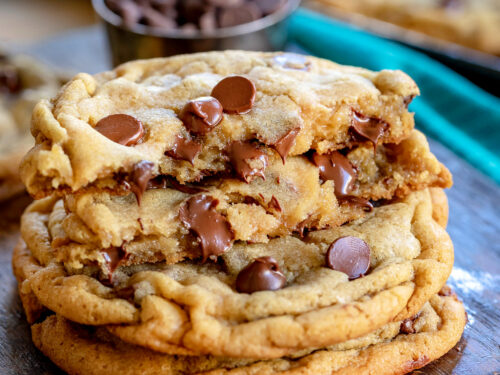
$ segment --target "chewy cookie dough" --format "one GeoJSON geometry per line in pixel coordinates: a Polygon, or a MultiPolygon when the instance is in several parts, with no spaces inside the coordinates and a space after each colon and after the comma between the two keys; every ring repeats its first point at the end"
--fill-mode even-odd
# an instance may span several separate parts
{"type": "MultiPolygon", "coordinates": [[[[165,185],[150,189],[141,195],[140,205],[135,195],[119,196],[107,193],[91,192],[68,195],[53,208],[50,228],[62,228],[52,241],[52,246],[63,256],[64,262],[78,268],[84,264],[99,259],[101,250],[112,247],[129,254],[125,264],[161,261],[175,262],[184,256],[195,258],[202,255],[204,259],[220,254],[228,249],[234,241],[249,241],[255,243],[266,243],[273,238],[292,234],[303,235],[308,231],[334,227],[361,217],[374,208],[369,200],[382,204],[384,198],[403,197],[410,191],[428,186],[450,186],[449,173],[429,152],[423,135],[415,131],[411,137],[397,146],[380,146],[375,156],[372,150],[354,150],[346,156],[357,172],[357,178],[353,178],[353,188],[348,200],[335,190],[335,185],[344,186],[344,181],[351,178],[341,175],[322,184],[322,174],[310,159],[303,157],[290,157],[284,165],[278,158],[270,156],[264,179],[258,178],[248,184],[238,179],[206,179],[202,185],[180,188],[175,184],[167,189],[165,185]],[[216,215],[223,223],[223,232],[217,234],[214,227],[193,233],[188,230],[190,225],[186,220],[187,208],[193,209],[193,202],[203,202],[218,202],[214,207],[197,211],[200,216],[216,215]],[[197,244],[196,239],[205,241],[220,238],[220,246],[210,248],[206,243],[197,244]],[[176,248],[182,248],[187,251],[181,252],[176,248]]],[[[98,262],[105,272],[107,268],[106,263],[98,262]]]]}

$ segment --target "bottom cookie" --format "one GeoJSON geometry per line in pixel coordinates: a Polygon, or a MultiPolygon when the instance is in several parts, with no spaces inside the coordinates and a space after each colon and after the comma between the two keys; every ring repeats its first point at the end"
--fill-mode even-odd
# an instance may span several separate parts
{"type": "Polygon", "coordinates": [[[102,329],[75,324],[57,315],[50,316],[41,323],[32,326],[32,337],[36,346],[58,366],[72,375],[94,374],[99,375],[155,374],[168,375],[206,374],[214,375],[307,374],[321,375],[332,374],[404,374],[422,367],[448,352],[459,340],[467,320],[463,305],[454,295],[432,297],[427,307],[416,318],[404,320],[394,337],[384,339],[379,335],[372,336],[373,344],[367,346],[368,341],[359,338],[351,345],[344,343],[328,349],[318,350],[301,357],[285,358],[264,361],[236,360],[206,356],[200,357],[192,357],[167,355],[124,343],[102,329]]]}

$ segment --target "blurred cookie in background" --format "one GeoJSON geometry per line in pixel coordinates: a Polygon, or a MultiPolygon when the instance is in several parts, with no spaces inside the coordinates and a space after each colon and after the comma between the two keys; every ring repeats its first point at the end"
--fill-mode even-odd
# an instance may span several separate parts
{"type": "Polygon", "coordinates": [[[496,0],[353,0],[349,1],[339,0],[308,0],[305,4],[326,13],[330,11],[339,12],[339,16],[358,14],[397,25],[436,38],[490,54],[500,56],[500,1],[496,0]]]}
{"type": "Polygon", "coordinates": [[[62,83],[67,79],[62,72],[56,72],[40,62],[28,56],[22,55],[10,55],[0,52],[0,201],[5,200],[23,191],[24,187],[19,179],[18,170],[21,159],[34,144],[30,131],[31,112],[35,104],[41,99],[53,97],[57,92],[62,83]]]}

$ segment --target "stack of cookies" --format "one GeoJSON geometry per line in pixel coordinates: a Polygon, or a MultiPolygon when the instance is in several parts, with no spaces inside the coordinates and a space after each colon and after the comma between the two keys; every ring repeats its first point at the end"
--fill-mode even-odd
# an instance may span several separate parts
{"type": "Polygon", "coordinates": [[[401,71],[373,72],[300,55],[233,51],[198,54],[132,62],[96,76],[78,74],[50,101],[41,101],[33,111],[32,130],[37,145],[24,158],[20,173],[30,194],[37,199],[24,213],[21,224],[22,238],[14,252],[13,265],[35,345],[68,374],[400,374],[412,371],[445,354],[459,340],[466,321],[463,306],[445,284],[453,265],[453,246],[445,230],[448,210],[443,188],[451,187],[451,174],[431,153],[424,135],[416,131],[408,105],[419,92],[414,82],[401,71]]]}

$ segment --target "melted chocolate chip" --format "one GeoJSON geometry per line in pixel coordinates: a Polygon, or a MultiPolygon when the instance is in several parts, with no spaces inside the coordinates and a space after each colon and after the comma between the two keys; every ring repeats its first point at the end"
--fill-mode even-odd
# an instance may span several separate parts
{"type": "Polygon", "coordinates": [[[111,275],[118,268],[123,261],[127,259],[128,255],[122,248],[113,247],[101,250],[101,253],[105,261],[107,266],[111,275]]]}
{"type": "Polygon", "coordinates": [[[167,181],[165,176],[162,176],[160,175],[148,181],[147,188],[146,190],[155,189],[163,189],[167,188],[167,181]]]}
{"type": "Polygon", "coordinates": [[[255,100],[256,90],[254,83],[245,77],[241,76],[232,76],[222,79],[213,89],[211,95],[219,100],[225,112],[231,114],[243,114],[249,112],[253,106],[255,100]]]}
{"type": "Polygon", "coordinates": [[[264,172],[268,164],[268,156],[252,143],[239,141],[233,141],[228,148],[228,155],[231,163],[238,176],[246,182],[248,183],[255,177],[260,177],[265,180],[265,176],[264,172]]]}
{"type": "Polygon", "coordinates": [[[179,116],[187,130],[195,134],[206,134],[213,130],[221,121],[223,117],[222,114],[223,111],[221,103],[216,98],[210,97],[201,97],[194,100],[189,101],[184,107],[179,116]]]}
{"type": "Polygon", "coordinates": [[[296,128],[291,130],[277,141],[273,146],[278,153],[281,157],[283,162],[284,163],[289,152],[294,144],[296,138],[300,130],[300,128],[296,128]]]}
{"type": "Polygon", "coordinates": [[[301,238],[304,238],[306,231],[306,230],[314,224],[315,220],[311,217],[309,216],[298,224],[296,230],[301,238]]]}
{"type": "Polygon", "coordinates": [[[400,327],[400,332],[404,334],[412,334],[416,333],[416,330],[414,326],[415,318],[416,320],[417,316],[413,316],[415,317],[408,318],[402,321],[400,327]]]}
{"type": "Polygon", "coordinates": [[[446,285],[442,287],[442,288],[438,293],[438,295],[443,296],[456,296],[456,294],[452,288],[447,285],[446,285]]]}
{"type": "Polygon", "coordinates": [[[243,200],[243,203],[250,205],[258,205],[260,204],[258,200],[250,196],[245,196],[243,200]]]}
{"type": "Polygon", "coordinates": [[[351,124],[351,128],[355,135],[362,140],[370,140],[376,148],[378,141],[388,127],[388,124],[382,120],[374,117],[367,117],[355,111],[354,110],[351,124]]]}
{"type": "Polygon", "coordinates": [[[224,216],[218,213],[215,208],[219,202],[215,199],[206,195],[200,195],[189,198],[182,206],[179,211],[179,217],[186,227],[196,234],[201,244],[201,248],[203,255],[203,263],[208,257],[217,256],[225,252],[231,246],[234,236],[229,223],[224,216]]]}
{"type": "Polygon", "coordinates": [[[152,177],[153,177],[154,163],[147,161],[143,160],[134,165],[134,169],[132,173],[131,180],[131,189],[135,195],[138,203],[140,205],[142,197],[148,186],[148,184],[152,177]]]}
{"type": "Polygon", "coordinates": [[[409,361],[404,364],[402,369],[402,373],[409,373],[424,366],[431,361],[430,360],[425,354],[424,356],[420,357],[415,360],[409,361]]]}
{"type": "Polygon", "coordinates": [[[197,186],[188,185],[186,184],[181,184],[174,178],[170,178],[166,180],[169,188],[172,188],[181,192],[188,194],[195,194],[203,192],[207,192],[207,190],[197,186]]]}
{"type": "Polygon", "coordinates": [[[295,70],[308,71],[310,68],[311,64],[306,57],[298,54],[290,53],[284,53],[273,58],[274,63],[286,69],[291,69],[295,70]]]}
{"type": "Polygon", "coordinates": [[[195,194],[203,192],[207,192],[207,190],[200,187],[186,184],[181,184],[174,178],[170,176],[158,176],[149,181],[147,186],[147,190],[152,189],[165,189],[167,188],[174,189],[187,194],[195,194]]]}
{"type": "Polygon", "coordinates": [[[333,153],[321,155],[315,152],[312,157],[313,162],[319,169],[320,176],[322,180],[334,180],[335,194],[339,196],[346,195],[352,190],[357,175],[356,171],[347,158],[339,152],[335,151],[333,153]]]}
{"type": "Polygon", "coordinates": [[[403,102],[406,108],[408,108],[408,107],[411,103],[415,97],[415,95],[408,95],[410,96],[406,96],[403,100],[403,102]]]}
{"type": "Polygon", "coordinates": [[[348,236],[339,238],[331,244],[326,254],[326,265],[330,268],[347,274],[350,280],[358,278],[366,273],[370,265],[370,247],[361,239],[356,237],[348,236]]]}
{"type": "Polygon", "coordinates": [[[283,211],[282,210],[281,206],[280,206],[279,202],[274,195],[273,195],[269,203],[268,202],[268,207],[269,209],[273,209],[279,212],[283,211]]]}
{"type": "Polygon", "coordinates": [[[103,118],[97,123],[94,129],[111,140],[122,145],[129,146],[135,145],[142,139],[144,132],[143,124],[139,120],[132,116],[124,114],[114,114],[103,118]]]}
{"type": "Polygon", "coordinates": [[[198,143],[192,140],[181,137],[183,136],[178,135],[175,140],[173,148],[165,153],[167,155],[175,159],[180,160],[184,160],[190,162],[193,166],[194,160],[201,150],[202,146],[198,143]]]}
{"type": "Polygon", "coordinates": [[[240,293],[251,293],[259,291],[272,290],[277,290],[283,288],[286,283],[286,279],[284,275],[280,270],[278,265],[275,259],[271,257],[261,257],[256,259],[242,270],[239,273],[236,280],[236,290],[240,293]]]}
{"type": "Polygon", "coordinates": [[[21,82],[17,71],[14,67],[6,66],[0,69],[0,92],[6,92],[12,94],[21,91],[21,82]]]}
{"type": "Polygon", "coordinates": [[[361,207],[364,211],[368,212],[372,211],[374,207],[370,201],[364,198],[354,196],[344,195],[346,196],[341,196],[337,197],[338,200],[340,204],[349,204],[354,206],[361,207]]]}

